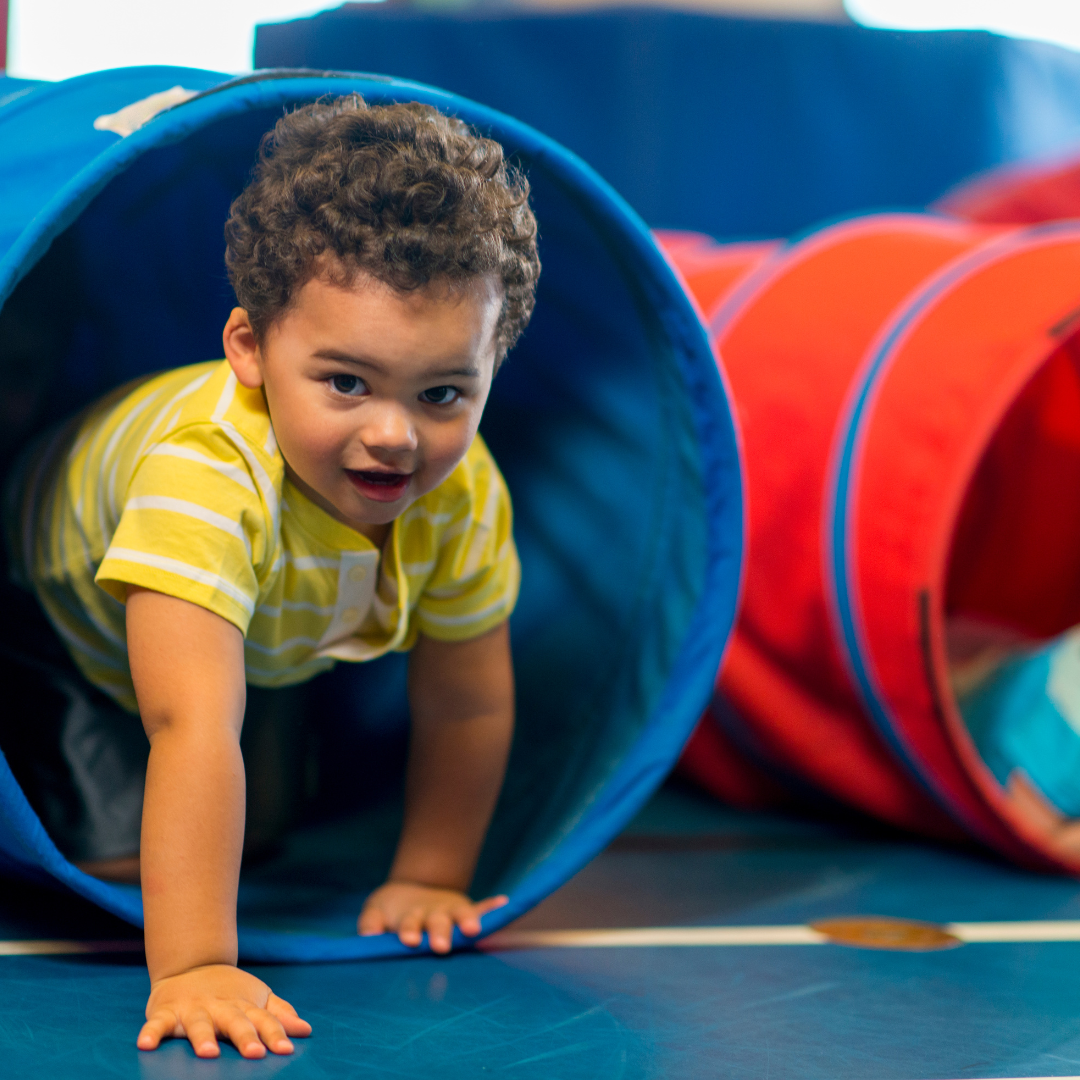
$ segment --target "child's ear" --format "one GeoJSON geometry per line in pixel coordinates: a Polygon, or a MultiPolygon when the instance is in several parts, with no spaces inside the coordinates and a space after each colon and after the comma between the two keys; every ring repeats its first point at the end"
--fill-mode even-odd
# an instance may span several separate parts
{"type": "Polygon", "coordinates": [[[238,381],[247,388],[254,389],[263,385],[263,378],[259,358],[257,341],[248,314],[245,309],[238,307],[232,310],[223,331],[223,345],[226,357],[238,381]]]}

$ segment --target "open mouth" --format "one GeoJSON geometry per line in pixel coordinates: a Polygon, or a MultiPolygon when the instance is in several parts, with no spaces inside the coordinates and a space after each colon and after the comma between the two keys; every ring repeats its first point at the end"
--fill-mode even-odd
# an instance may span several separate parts
{"type": "Polygon", "coordinates": [[[349,479],[361,494],[376,501],[385,502],[397,501],[404,494],[412,474],[393,471],[377,470],[346,470],[349,479]]]}

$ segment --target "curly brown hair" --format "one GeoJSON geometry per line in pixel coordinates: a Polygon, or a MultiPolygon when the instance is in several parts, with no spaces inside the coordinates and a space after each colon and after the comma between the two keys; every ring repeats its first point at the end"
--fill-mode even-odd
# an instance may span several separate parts
{"type": "Polygon", "coordinates": [[[404,292],[438,281],[462,284],[481,275],[494,275],[503,285],[503,301],[496,332],[497,362],[517,340],[531,317],[540,270],[536,220],[528,204],[529,184],[523,174],[505,161],[502,145],[479,134],[463,122],[417,102],[370,106],[358,93],[305,105],[283,116],[263,138],[252,179],[233,204],[225,227],[227,268],[238,302],[247,312],[258,340],[288,308],[302,286],[317,274],[328,273],[335,282],[350,285],[360,271],[404,292]]]}

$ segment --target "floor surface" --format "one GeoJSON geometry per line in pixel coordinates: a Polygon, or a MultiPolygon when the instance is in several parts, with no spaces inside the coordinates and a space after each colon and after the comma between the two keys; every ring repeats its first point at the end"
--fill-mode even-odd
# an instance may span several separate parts
{"type": "MultiPolygon", "coordinates": [[[[1080,942],[973,943],[935,952],[887,952],[834,945],[797,945],[498,948],[437,959],[256,969],[315,1026],[294,1056],[246,1063],[229,1047],[217,1061],[196,1061],[187,1045],[176,1041],[149,1055],[133,1048],[148,984],[140,955],[0,956],[0,1075],[13,1077],[132,1078],[175,1080],[245,1077],[336,1078],[632,1080],[648,1077],[829,1080],[943,1080],[960,1078],[1080,1076],[1080,942]]],[[[622,837],[566,886],[516,925],[531,931],[625,927],[790,926],[829,916],[884,915],[942,923],[1080,919],[1080,884],[1018,871],[974,852],[944,849],[834,824],[728,811],[682,788],[665,788],[622,837]]],[[[130,936],[130,929],[71,899],[0,882],[0,936],[7,940],[61,938],[96,940],[130,936]]]]}

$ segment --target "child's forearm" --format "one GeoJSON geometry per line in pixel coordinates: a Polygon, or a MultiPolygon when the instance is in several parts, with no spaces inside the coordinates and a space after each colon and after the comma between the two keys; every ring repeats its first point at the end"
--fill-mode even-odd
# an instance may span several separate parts
{"type": "Polygon", "coordinates": [[[151,744],[144,801],[140,857],[148,969],[153,982],[209,963],[236,964],[236,899],[244,828],[245,780],[239,741],[245,706],[243,640],[237,628],[206,609],[155,592],[132,589],[127,600],[127,628],[131,669],[143,723],[151,744]]]}
{"type": "Polygon", "coordinates": [[[415,725],[407,779],[407,814],[389,879],[467,891],[500,789],[513,728],[513,713],[509,711],[441,723],[415,725]]]}
{"type": "Polygon", "coordinates": [[[130,588],[127,599],[128,654],[141,717],[151,744],[144,801],[141,854],[146,950],[151,988],[138,1047],[153,1051],[165,1038],[183,1034],[200,1057],[218,1056],[218,1037],[228,1037],[246,1058],[293,1051],[288,1037],[309,1035],[310,1027],[262,981],[237,968],[236,900],[244,824],[245,783],[239,740],[246,698],[243,641],[239,628],[199,606],[149,590],[130,588]]]}
{"type": "Polygon", "coordinates": [[[410,660],[411,741],[407,774],[405,821],[390,879],[465,891],[469,885],[503,780],[514,726],[514,687],[507,626],[503,624],[482,637],[461,643],[444,643],[421,637],[410,660]]]}
{"type": "Polygon", "coordinates": [[[236,900],[243,839],[245,790],[243,764],[237,739],[228,732],[209,733],[194,725],[178,724],[155,733],[149,758],[142,827],[141,868],[147,961],[151,982],[208,964],[237,963],[236,900]]]}

